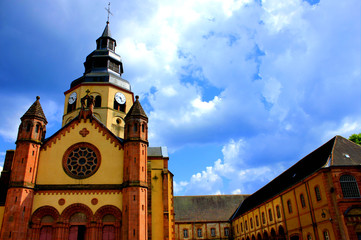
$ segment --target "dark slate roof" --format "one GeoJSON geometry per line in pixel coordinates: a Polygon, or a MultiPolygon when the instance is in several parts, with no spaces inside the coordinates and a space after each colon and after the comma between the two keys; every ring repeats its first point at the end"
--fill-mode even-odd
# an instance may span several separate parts
{"type": "Polygon", "coordinates": [[[109,27],[109,23],[107,22],[106,26],[101,37],[111,37],[111,33],[109,27]]]}
{"type": "Polygon", "coordinates": [[[249,195],[211,195],[207,196],[175,196],[174,200],[175,222],[185,222],[224,221],[228,221],[233,212],[237,209],[238,205],[249,195]]]}
{"type": "Polygon", "coordinates": [[[144,111],[139,101],[139,97],[137,96],[136,95],[136,100],[133,104],[133,105],[129,111],[126,116],[126,118],[132,116],[142,116],[146,118],[147,118],[147,116],[144,111]]]}
{"type": "Polygon", "coordinates": [[[322,168],[326,168],[334,166],[361,166],[361,146],[354,143],[340,136],[336,136],[306,156],[269,183],[247,198],[239,207],[231,218],[233,219],[254,208],[271,198],[279,194],[322,168]]]}
{"type": "Polygon", "coordinates": [[[39,101],[40,97],[38,96],[37,95],[36,100],[30,107],[27,111],[21,118],[21,119],[28,118],[37,118],[43,120],[46,124],[47,122],[47,120],[44,113],[40,103],[39,101]]]}
{"type": "Polygon", "coordinates": [[[150,157],[157,157],[166,158],[170,157],[168,155],[167,147],[163,147],[165,146],[161,147],[148,147],[147,152],[147,156],[150,157]]]}

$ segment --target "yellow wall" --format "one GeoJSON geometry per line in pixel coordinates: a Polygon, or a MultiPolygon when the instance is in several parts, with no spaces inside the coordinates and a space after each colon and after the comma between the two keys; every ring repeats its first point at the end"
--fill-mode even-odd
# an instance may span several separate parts
{"type": "Polygon", "coordinates": [[[115,147],[115,142],[111,143],[111,138],[107,139],[107,135],[103,135],[102,131],[99,132],[94,123],[90,123],[89,120],[81,120],[81,122],[68,132],[66,131],[64,136],[60,132],[61,140],[57,139],[55,144],[53,144],[45,149],[42,149],[40,153],[39,165],[37,175],[36,184],[42,185],[43,184],[49,185],[50,184],[121,184],[123,180],[123,149],[119,151],[118,147],[115,147]],[[67,175],[64,170],[62,164],[63,156],[66,150],[71,146],[80,142],[85,142],[90,143],[96,146],[100,152],[101,156],[101,163],[99,168],[96,173],[88,178],[82,179],[76,179],[67,175]],[[84,127],[90,132],[86,137],[82,137],[79,133],[84,127]]]}
{"type": "Polygon", "coordinates": [[[1,229],[3,218],[5,207],[6,206],[0,206],[0,229],[1,229]]]}
{"type": "Polygon", "coordinates": [[[122,210],[122,195],[119,189],[118,191],[79,191],[65,192],[67,191],[59,192],[55,192],[45,193],[39,192],[35,194],[33,204],[33,209],[32,207],[33,212],[39,208],[43,206],[51,206],[57,209],[59,211],[60,215],[64,209],[69,206],[76,203],[81,203],[89,207],[93,211],[93,215],[96,211],[96,210],[105,205],[110,205],[115,206],[122,210]],[[96,205],[91,204],[91,200],[95,198],[99,201],[96,205]],[[59,201],[60,199],[65,199],[65,204],[60,206],[59,201]]]}
{"type": "Polygon", "coordinates": [[[164,163],[169,160],[160,157],[155,159],[148,159],[148,170],[151,171],[151,186],[150,184],[151,195],[152,229],[152,239],[164,239],[165,233],[164,231],[168,231],[169,240],[174,238],[174,222],[173,195],[173,179],[172,175],[168,170],[164,163]],[[164,213],[167,211],[164,208],[164,201],[168,201],[168,226],[169,226],[167,230],[164,229],[164,213]],[[169,185],[164,187],[168,189],[168,194],[167,199],[163,199],[163,176],[167,176],[168,180],[165,184],[169,185]]]}
{"type": "Polygon", "coordinates": [[[65,95],[64,111],[62,127],[69,122],[78,115],[81,108],[81,98],[85,96],[88,93],[85,91],[89,90],[91,92],[89,94],[95,97],[95,96],[100,95],[102,100],[101,107],[99,108],[94,108],[94,115],[116,135],[122,138],[124,137],[124,118],[126,114],[129,110],[133,104],[133,94],[126,91],[122,91],[121,89],[114,86],[108,85],[110,84],[105,85],[101,83],[92,83],[91,85],[87,84],[81,84],[76,87],[71,91],[67,92],[65,95]],[[122,92],[126,98],[126,107],[125,112],[118,111],[113,109],[114,101],[114,97],[117,92],[122,92]],[[76,106],[76,110],[67,114],[67,109],[69,97],[73,92],[77,92],[76,106]],[[120,123],[117,123],[117,119],[119,119],[120,123]]]}
{"type": "Polygon", "coordinates": [[[328,229],[331,239],[334,239],[334,234],[332,230],[332,225],[329,219],[329,212],[324,182],[322,173],[315,174],[304,181],[286,190],[272,199],[267,200],[267,201],[232,221],[232,227],[234,230],[235,239],[250,238],[254,235],[256,239],[259,232],[263,238],[263,232],[266,231],[270,237],[272,227],[278,235],[279,226],[282,226],[285,232],[290,236],[297,234],[304,239],[307,239],[307,235],[310,234],[314,240],[317,234],[321,238],[324,230],[328,229]],[[321,195],[321,200],[317,202],[314,188],[318,185],[321,195]],[[300,194],[303,194],[305,199],[305,207],[302,207],[300,199],[300,194]],[[276,206],[280,206],[281,215],[280,219],[277,217],[276,206]],[[256,228],[255,216],[259,215],[260,226],[256,228]],[[292,206],[292,212],[290,213],[288,209],[287,201],[290,201],[292,206]],[[262,212],[265,212],[266,224],[262,224],[262,212]],[[268,209],[271,209],[273,217],[270,222],[268,209]],[[252,217],[254,228],[250,229],[250,220],[252,217]],[[246,219],[248,224],[248,231],[246,230],[245,225],[246,219]],[[317,232],[314,231],[315,222],[317,225],[317,232]],[[326,217],[322,217],[323,211],[326,215],[326,217]],[[241,222],[243,226],[243,231],[241,231],[241,222]]]}
{"type": "Polygon", "coordinates": [[[226,222],[198,222],[194,223],[176,223],[175,230],[175,240],[192,239],[229,239],[231,232],[231,227],[230,223],[226,222]],[[202,229],[202,237],[198,237],[197,235],[197,231],[198,227],[202,229]],[[225,236],[224,228],[226,228],[226,226],[229,230],[229,237],[225,236]],[[188,229],[188,238],[184,238],[184,229],[188,229]],[[211,231],[212,227],[213,229],[214,227],[216,235],[212,238],[211,231]]]}

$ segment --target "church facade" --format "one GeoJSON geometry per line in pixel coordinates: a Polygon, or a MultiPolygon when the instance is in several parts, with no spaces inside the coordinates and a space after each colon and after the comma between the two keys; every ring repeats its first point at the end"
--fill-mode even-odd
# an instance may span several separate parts
{"type": "Polygon", "coordinates": [[[65,92],[65,101],[62,128],[50,137],[45,138],[47,120],[41,106],[39,96],[21,119],[16,144],[16,150],[7,151],[0,183],[0,239],[158,239],[174,239],[173,182],[173,175],[168,169],[168,153],[165,147],[148,147],[148,118],[141,105],[137,96],[135,98],[128,81],[122,79],[123,68],[120,56],[115,53],[116,41],[111,37],[108,21],[102,35],[96,41],[96,50],[88,55],[84,64],[85,72],[82,76],[71,83],[70,89],[65,92]]]}

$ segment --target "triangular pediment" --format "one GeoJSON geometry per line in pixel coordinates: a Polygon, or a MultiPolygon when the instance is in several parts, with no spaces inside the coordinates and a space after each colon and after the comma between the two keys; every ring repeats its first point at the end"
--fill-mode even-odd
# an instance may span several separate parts
{"type": "MultiPolygon", "coordinates": [[[[62,137],[66,135],[76,128],[76,126],[78,126],[83,123],[88,122],[90,121],[91,125],[100,132],[101,132],[104,137],[113,144],[120,149],[123,149],[123,139],[120,138],[116,136],[102,123],[95,117],[94,116],[90,119],[82,119],[78,116],[79,117],[76,117],[51,136],[50,137],[45,139],[44,143],[42,145],[42,149],[45,149],[52,146],[52,144],[54,144],[62,139],[62,137]]],[[[83,128],[79,131],[79,135],[83,136],[85,138],[91,129],[83,128]]]]}

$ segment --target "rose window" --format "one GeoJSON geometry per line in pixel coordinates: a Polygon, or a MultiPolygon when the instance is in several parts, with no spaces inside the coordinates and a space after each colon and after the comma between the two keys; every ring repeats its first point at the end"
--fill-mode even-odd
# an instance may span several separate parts
{"type": "Polygon", "coordinates": [[[87,143],[80,143],[74,145],[68,149],[64,155],[63,160],[63,166],[66,173],[70,176],[74,178],[78,178],[80,179],[89,177],[94,174],[97,170],[100,164],[100,154],[96,147],[91,144],[87,143]]]}

